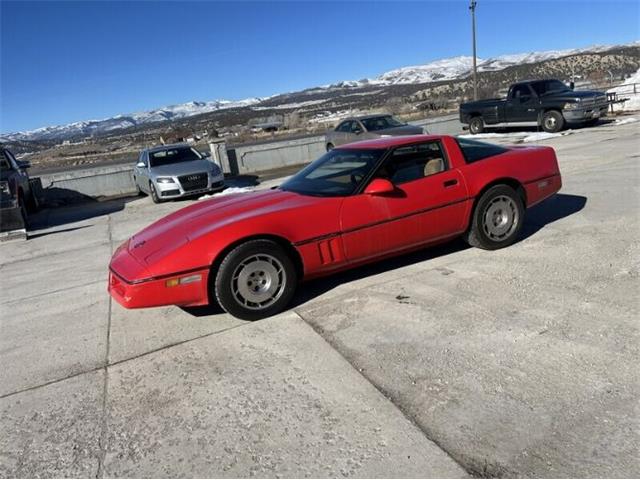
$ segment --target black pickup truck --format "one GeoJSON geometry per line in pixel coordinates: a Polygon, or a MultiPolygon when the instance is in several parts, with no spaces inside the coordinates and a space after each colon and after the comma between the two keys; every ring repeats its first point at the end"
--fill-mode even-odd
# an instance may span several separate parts
{"type": "Polygon", "coordinates": [[[562,130],[566,124],[575,124],[596,123],[600,117],[606,115],[608,104],[605,92],[587,91],[575,91],[559,80],[537,80],[516,83],[510,86],[507,99],[491,99],[464,103],[459,106],[460,122],[467,125],[472,134],[482,133],[486,128],[518,127],[541,127],[544,131],[552,133],[562,130]]]}

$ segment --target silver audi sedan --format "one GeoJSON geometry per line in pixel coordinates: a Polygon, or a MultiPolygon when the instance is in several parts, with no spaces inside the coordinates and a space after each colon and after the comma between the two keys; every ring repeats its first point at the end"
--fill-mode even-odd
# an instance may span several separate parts
{"type": "Polygon", "coordinates": [[[158,203],[166,199],[171,199],[205,193],[220,191],[224,189],[224,176],[219,166],[194,148],[186,144],[172,144],[146,149],[141,152],[133,171],[133,177],[138,193],[145,193],[151,196],[154,203],[158,203]]]}

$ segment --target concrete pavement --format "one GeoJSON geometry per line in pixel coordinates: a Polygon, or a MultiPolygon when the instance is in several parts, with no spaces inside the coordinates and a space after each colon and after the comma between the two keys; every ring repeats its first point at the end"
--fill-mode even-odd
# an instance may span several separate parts
{"type": "Polygon", "coordinates": [[[562,193],[528,212],[522,240],[508,249],[492,252],[471,249],[457,242],[305,284],[297,296],[292,310],[260,322],[246,323],[213,309],[184,310],[173,307],[129,312],[110,300],[106,292],[106,266],[113,249],[136,230],[189,202],[151,203],[147,197],[41,212],[30,241],[0,244],[0,476],[273,477],[459,477],[464,475],[555,477],[633,477],[639,475],[640,332],[639,328],[640,206],[638,155],[640,124],[602,126],[539,142],[556,147],[564,180],[562,193]]]}

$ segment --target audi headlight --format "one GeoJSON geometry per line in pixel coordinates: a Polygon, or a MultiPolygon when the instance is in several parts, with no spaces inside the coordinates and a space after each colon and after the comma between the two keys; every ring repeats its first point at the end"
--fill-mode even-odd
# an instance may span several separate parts
{"type": "Polygon", "coordinates": [[[166,184],[175,183],[172,177],[158,177],[156,180],[157,183],[166,184]]]}
{"type": "Polygon", "coordinates": [[[212,162],[211,171],[212,175],[216,176],[217,175],[221,172],[221,170],[219,166],[217,164],[213,163],[212,162]]]}
{"type": "Polygon", "coordinates": [[[0,191],[2,194],[11,195],[10,187],[8,182],[6,181],[0,181],[0,191]]]}

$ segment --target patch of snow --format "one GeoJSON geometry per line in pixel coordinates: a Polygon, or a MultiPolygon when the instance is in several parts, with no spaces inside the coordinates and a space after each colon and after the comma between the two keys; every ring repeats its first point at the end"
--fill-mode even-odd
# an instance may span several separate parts
{"type": "Polygon", "coordinates": [[[489,133],[469,134],[462,134],[457,137],[463,138],[476,139],[499,138],[514,138],[523,137],[529,134],[525,132],[519,132],[497,133],[493,133],[487,132],[489,133]]]}
{"type": "Polygon", "coordinates": [[[615,123],[615,125],[621,125],[638,122],[640,120],[634,117],[630,117],[632,118],[621,119],[617,119],[615,123]]]}
{"type": "Polygon", "coordinates": [[[623,111],[636,111],[640,110],[640,68],[635,73],[628,78],[619,86],[608,89],[606,93],[616,93],[618,98],[621,99],[625,98],[629,99],[623,103],[614,104],[613,109],[618,112],[623,111]]]}
{"type": "Polygon", "coordinates": [[[248,187],[229,187],[220,192],[212,194],[208,194],[201,197],[197,200],[204,200],[233,194],[242,193],[246,193],[253,192],[255,189],[248,187]]]}
{"type": "Polygon", "coordinates": [[[537,132],[526,136],[522,141],[525,142],[534,142],[567,135],[573,132],[570,130],[565,131],[557,133],[537,132]]]}

